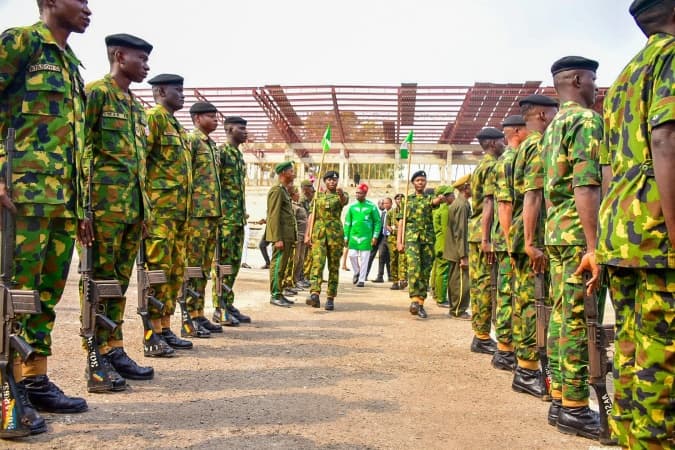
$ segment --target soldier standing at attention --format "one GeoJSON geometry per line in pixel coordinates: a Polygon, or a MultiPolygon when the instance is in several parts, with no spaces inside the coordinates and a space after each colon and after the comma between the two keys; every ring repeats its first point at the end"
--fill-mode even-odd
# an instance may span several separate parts
{"type": "Polygon", "coordinates": [[[184,278],[186,242],[192,203],[192,161],[187,134],[174,115],[184,105],[183,77],[172,74],[160,74],[148,81],[152,88],[156,106],[147,110],[149,133],[148,137],[147,172],[146,184],[151,203],[151,210],[147,227],[148,237],[145,241],[147,256],[147,265],[150,270],[163,270],[167,277],[167,283],[160,285],[156,288],[158,298],[164,305],[163,312],[149,304],[148,310],[153,330],[166,345],[162,345],[162,351],[156,354],[145,351],[145,356],[167,357],[175,354],[174,349],[192,349],[192,342],[178,338],[171,329],[171,318],[176,308],[176,300],[180,294],[184,278]]]}
{"type": "Polygon", "coordinates": [[[448,209],[448,219],[444,251],[444,258],[449,261],[448,289],[449,313],[450,317],[463,320],[470,320],[470,314],[466,311],[470,302],[470,294],[469,263],[468,228],[471,209],[469,202],[471,195],[471,175],[467,174],[457,180],[451,187],[458,190],[459,194],[448,209]]]}
{"type": "Polygon", "coordinates": [[[445,237],[448,219],[448,210],[449,204],[447,200],[451,196],[448,194],[453,194],[454,189],[447,186],[440,186],[436,188],[436,194],[444,196],[444,201],[433,212],[433,224],[435,236],[434,247],[434,275],[433,279],[434,287],[434,297],[438,306],[445,307],[449,306],[447,298],[447,288],[449,261],[443,257],[443,253],[445,246],[445,237]]]}
{"type": "Polygon", "coordinates": [[[469,225],[469,259],[471,286],[472,327],[474,332],[474,336],[471,345],[471,352],[493,354],[497,350],[495,342],[489,337],[492,314],[490,292],[490,265],[494,263],[494,255],[491,242],[491,233],[494,207],[493,196],[491,192],[486,192],[488,180],[498,157],[502,154],[504,147],[504,134],[496,128],[488,127],[480,131],[476,136],[482,149],[487,153],[476,167],[471,178],[472,206],[472,214],[469,225]]]}
{"type": "MultiPolygon", "coordinates": [[[[602,118],[590,108],[594,104],[597,90],[595,82],[598,62],[581,57],[569,56],[556,61],[551,68],[555,87],[561,102],[560,109],[542,137],[542,160],[544,168],[544,195],[547,212],[545,243],[549,257],[553,307],[548,332],[548,348],[551,373],[551,398],[562,401],[557,417],[557,429],[562,432],[597,439],[599,432],[599,416],[589,408],[588,363],[588,343],[584,310],[584,285],[582,277],[574,274],[583,259],[593,258],[597,239],[597,222],[600,199],[600,170],[597,157],[602,134],[602,118]]],[[[556,410],[553,402],[550,409],[556,410]]]]}
{"type": "Polygon", "coordinates": [[[404,253],[399,251],[397,245],[397,240],[398,218],[401,213],[401,200],[404,195],[399,193],[394,196],[395,206],[391,208],[385,219],[385,225],[389,234],[387,238],[389,247],[390,259],[390,270],[391,280],[393,283],[390,289],[394,290],[398,290],[402,289],[402,283],[406,278],[404,261],[405,261],[404,253]]]}
{"type": "Polygon", "coordinates": [[[610,291],[616,314],[616,340],[614,366],[614,403],[610,423],[612,434],[621,446],[642,449],[673,448],[675,444],[675,411],[673,407],[673,356],[675,352],[675,323],[673,319],[675,284],[675,183],[672,179],[675,168],[675,0],[635,0],[629,10],[638,26],[648,38],[645,47],[634,56],[607,92],[604,104],[604,136],[600,150],[604,196],[600,209],[600,232],[596,260],[608,266],[610,291]]]}
{"type": "Polygon", "coordinates": [[[400,210],[400,215],[397,234],[398,250],[405,253],[410,268],[408,276],[409,280],[409,295],[411,302],[408,312],[421,318],[426,318],[427,314],[423,307],[429,286],[430,274],[434,257],[433,250],[435,237],[433,228],[432,209],[444,201],[444,195],[432,196],[424,193],[427,181],[426,172],[421,170],[414,173],[410,179],[416,191],[405,200],[408,202],[404,218],[404,211],[400,210]],[[405,221],[405,230],[402,229],[405,221]]]}
{"type": "MultiPolygon", "coordinates": [[[[85,399],[67,396],[47,377],[47,359],[51,354],[51,335],[55,319],[55,307],[63,293],[71,261],[75,234],[84,245],[92,245],[93,232],[88,224],[78,229],[77,219],[83,219],[83,211],[78,206],[78,168],[84,143],[84,119],[85,97],[83,83],[78,70],[80,63],[66,42],[72,32],[83,33],[89,24],[91,12],[86,3],[63,0],[37,0],[41,20],[34,25],[9,29],[0,35],[0,135],[4,139],[9,127],[16,130],[16,149],[13,166],[13,198],[8,197],[4,178],[0,183],[0,205],[11,210],[16,216],[16,246],[14,250],[15,289],[38,290],[41,302],[41,313],[21,317],[21,336],[35,349],[36,355],[25,363],[15,360],[14,376],[20,388],[26,391],[23,422],[29,423],[33,435],[47,430],[45,422],[34,410],[58,413],[75,413],[87,411],[85,399]]],[[[4,166],[4,147],[2,153],[4,166]]]]}
{"type": "MultiPolygon", "coordinates": [[[[209,136],[218,126],[217,108],[209,102],[196,102],[191,106],[190,111],[195,130],[189,137],[193,173],[192,214],[189,222],[187,244],[187,266],[199,266],[205,275],[210,273],[215,251],[217,228],[221,215],[220,181],[219,176],[220,155],[216,144],[209,136]]],[[[188,296],[186,302],[187,309],[195,327],[196,337],[208,336],[212,333],[222,333],[222,326],[209,322],[204,313],[207,278],[191,280],[195,291],[200,295],[196,298],[188,296]]]]}
{"type": "Polygon", "coordinates": [[[216,291],[217,286],[214,281],[213,294],[213,300],[215,311],[213,317],[214,321],[226,326],[236,326],[240,323],[251,323],[251,318],[241,313],[234,305],[234,294],[233,287],[240,268],[245,225],[246,221],[245,190],[246,166],[239,146],[247,140],[246,120],[236,116],[230,116],[225,119],[225,128],[227,135],[227,143],[220,148],[220,171],[219,176],[221,184],[220,190],[222,218],[219,224],[219,242],[221,258],[220,264],[231,265],[232,273],[224,277],[224,283],[232,289],[223,294],[226,308],[222,311],[216,291]]]}
{"type": "MultiPolygon", "coordinates": [[[[150,205],[145,189],[146,167],[142,162],[146,159],[146,134],[147,120],[143,108],[128,88],[132,82],[142,82],[149,69],[147,62],[153,47],[142,39],[126,34],[115,34],[105,38],[111,72],[102,79],[89,84],[86,88],[87,96],[85,119],[85,152],[82,166],[87,172],[93,166],[91,198],[83,198],[83,204],[91,204],[94,214],[93,269],[92,278],[101,280],[114,279],[121,284],[123,295],[127,290],[141,236],[142,223],[150,205]]],[[[102,360],[112,366],[115,390],[125,387],[124,379],[145,380],[152,379],[155,371],[150,367],[140,367],[125,353],[122,331],[126,297],[100,299],[104,314],[118,326],[112,333],[103,327],[96,327],[96,340],[102,360]]],[[[80,194],[86,197],[88,190],[85,186],[80,194]]]]}
{"type": "MultiPolygon", "coordinates": [[[[311,248],[304,243],[304,232],[301,237],[303,244],[303,251],[301,263],[302,265],[302,288],[309,288],[310,284],[309,282],[311,266],[311,248]]],[[[300,200],[300,204],[305,210],[308,218],[311,211],[311,203],[314,197],[315,191],[314,186],[310,180],[303,180],[301,183],[302,195],[300,200]]]]}
{"type": "Polygon", "coordinates": [[[269,190],[267,198],[267,223],[265,235],[265,239],[273,244],[273,251],[269,273],[270,279],[270,303],[277,306],[288,307],[294,302],[283,296],[283,280],[285,276],[287,267],[293,251],[294,244],[297,238],[297,225],[293,209],[291,196],[288,190],[295,178],[295,174],[292,162],[286,161],[275,165],[275,170],[280,182],[269,190]]]}
{"type": "Polygon", "coordinates": [[[329,275],[328,280],[326,310],[334,310],[334,299],[337,293],[339,274],[339,267],[343,244],[343,229],[340,216],[343,208],[348,202],[348,195],[342,189],[337,187],[339,175],[336,171],[327,171],[323,178],[327,191],[316,193],[308,221],[308,228],[305,243],[311,246],[312,261],[310,283],[310,297],[305,301],[309,305],[316,308],[320,307],[319,295],[321,291],[323,269],[327,258],[329,275]]]}

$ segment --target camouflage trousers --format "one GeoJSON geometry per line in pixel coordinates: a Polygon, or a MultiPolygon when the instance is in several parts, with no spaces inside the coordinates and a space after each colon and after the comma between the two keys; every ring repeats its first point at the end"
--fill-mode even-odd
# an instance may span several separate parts
{"type": "Polygon", "coordinates": [[[405,245],[405,256],[410,268],[408,275],[408,280],[409,284],[408,289],[410,299],[417,296],[423,300],[426,299],[429,286],[430,274],[433,262],[433,242],[429,242],[420,240],[406,240],[405,245]]]}
{"type": "Polygon", "coordinates": [[[309,280],[311,276],[312,256],[312,248],[305,245],[305,253],[302,265],[302,273],[305,279],[305,280],[309,280]]]}
{"type": "Polygon", "coordinates": [[[449,314],[455,316],[459,316],[466,311],[470,303],[470,286],[469,271],[467,267],[463,268],[461,267],[459,262],[449,261],[448,299],[450,304],[449,307],[450,309],[449,314]]]}
{"type": "Polygon", "coordinates": [[[147,305],[150,319],[159,319],[163,317],[170,317],[175,313],[176,301],[181,292],[185,269],[185,249],[188,231],[188,222],[184,220],[168,219],[156,219],[151,222],[148,228],[148,236],[145,240],[147,264],[149,270],[163,270],[167,277],[167,283],[156,286],[156,296],[164,305],[164,311],[162,312],[151,305],[147,305]]]}
{"type": "Polygon", "coordinates": [[[675,448],[675,391],[673,383],[673,364],[675,352],[675,269],[636,269],[608,267],[610,292],[616,315],[616,334],[614,364],[614,402],[610,424],[613,436],[617,437],[620,445],[638,449],[675,448]]]}
{"type": "MultiPolygon", "coordinates": [[[[232,305],[234,301],[234,284],[237,276],[240,269],[244,235],[244,224],[231,224],[222,222],[218,225],[220,230],[219,243],[221,254],[221,259],[220,264],[231,265],[232,269],[232,274],[224,276],[223,281],[231,290],[223,293],[223,301],[228,305],[232,305]]],[[[220,299],[218,298],[217,291],[216,275],[215,270],[212,270],[213,292],[213,304],[214,308],[220,308],[220,299]]]]}
{"type": "Polygon", "coordinates": [[[304,277],[303,269],[306,258],[307,251],[307,247],[304,243],[304,237],[300,237],[302,238],[296,243],[293,259],[293,283],[302,280],[304,277]]]}
{"type": "Polygon", "coordinates": [[[472,317],[472,328],[476,336],[482,339],[487,339],[490,333],[492,313],[490,291],[490,269],[485,256],[480,247],[482,245],[477,242],[469,242],[469,264],[470,290],[472,317]]]}
{"type": "Polygon", "coordinates": [[[294,251],[294,242],[284,242],[284,246],[282,250],[273,246],[273,251],[269,270],[270,286],[270,293],[273,298],[281,298],[284,287],[284,280],[287,274],[287,269],[291,260],[292,255],[294,251]]]}
{"type": "Polygon", "coordinates": [[[551,392],[553,398],[562,398],[563,405],[572,407],[586,405],[589,397],[588,376],[588,345],[583,296],[584,286],[582,277],[573,275],[580,263],[585,249],[580,246],[548,246],[547,250],[550,260],[550,269],[552,308],[548,331],[547,350],[551,372],[551,392]]]}
{"type": "MultiPolygon", "coordinates": [[[[130,224],[125,223],[96,220],[94,224],[93,263],[92,279],[109,280],[114,279],[120,283],[123,295],[127,291],[139,245],[141,233],[141,221],[130,224]]],[[[101,299],[100,303],[105,314],[108,318],[117,324],[117,328],[113,332],[102,327],[96,327],[96,340],[101,354],[105,354],[115,347],[122,347],[123,335],[122,327],[126,303],[126,296],[116,298],[109,298],[101,299]]],[[[81,280],[80,282],[80,302],[83,303],[81,280]]],[[[78,251],[83,251],[78,243],[78,251]]]]}
{"type": "Polygon", "coordinates": [[[442,257],[436,257],[435,260],[434,291],[437,302],[440,303],[447,301],[447,297],[449,273],[450,262],[442,257]]]}
{"type": "Polygon", "coordinates": [[[294,277],[295,267],[295,262],[297,251],[297,242],[291,242],[289,243],[285,243],[285,245],[290,245],[291,247],[289,258],[284,271],[282,283],[282,288],[291,288],[295,287],[295,281],[294,277]]]}
{"type": "Polygon", "coordinates": [[[320,240],[316,239],[313,240],[311,250],[311,258],[312,260],[310,278],[310,293],[320,293],[324,268],[327,259],[328,270],[329,274],[328,278],[327,293],[327,297],[335,297],[337,293],[337,289],[339,278],[339,267],[343,249],[343,241],[339,235],[336,239],[325,237],[320,240]]]}
{"type": "Polygon", "coordinates": [[[200,267],[205,277],[201,279],[191,279],[190,283],[193,289],[200,295],[197,299],[190,296],[186,299],[187,310],[192,318],[202,316],[204,316],[205,298],[205,292],[207,281],[207,277],[210,273],[213,262],[215,250],[217,229],[219,218],[212,218],[205,217],[201,218],[191,218],[189,222],[186,252],[187,266],[200,267]]]}
{"type": "Polygon", "coordinates": [[[505,252],[496,252],[496,261],[498,265],[497,287],[496,296],[497,303],[495,310],[496,313],[494,318],[495,324],[495,331],[499,349],[503,351],[512,351],[513,347],[515,318],[513,317],[514,313],[514,304],[512,290],[513,271],[509,254],[505,252]]]}
{"type": "Polygon", "coordinates": [[[513,326],[513,333],[516,356],[521,366],[528,365],[526,368],[534,370],[538,364],[537,362],[539,358],[536,345],[536,308],[535,299],[534,272],[530,265],[530,258],[525,253],[514,253],[512,256],[514,287],[513,326]],[[522,363],[529,360],[530,364],[522,363]]]}
{"type": "Polygon", "coordinates": [[[40,296],[42,312],[38,314],[25,315],[20,318],[21,330],[20,334],[34,349],[37,355],[51,356],[51,335],[55,320],[55,306],[60,301],[67,279],[73,252],[77,224],[75,219],[36,217],[16,216],[16,242],[14,264],[14,289],[37,290],[40,296]]]}
{"type": "Polygon", "coordinates": [[[401,265],[402,255],[397,249],[396,240],[395,236],[391,237],[387,237],[387,244],[389,248],[390,262],[390,281],[395,283],[406,278],[401,278],[401,265]]]}

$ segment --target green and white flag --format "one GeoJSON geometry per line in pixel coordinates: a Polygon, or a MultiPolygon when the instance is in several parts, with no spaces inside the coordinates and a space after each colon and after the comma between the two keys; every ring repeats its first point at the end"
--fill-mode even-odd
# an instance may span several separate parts
{"type": "Polygon", "coordinates": [[[331,125],[329,124],[326,129],[321,142],[322,148],[324,153],[328,152],[330,151],[331,143],[331,125]]]}
{"type": "Polygon", "coordinates": [[[408,159],[409,155],[410,144],[412,144],[413,138],[413,130],[410,130],[402,144],[400,148],[400,159],[408,159]]]}

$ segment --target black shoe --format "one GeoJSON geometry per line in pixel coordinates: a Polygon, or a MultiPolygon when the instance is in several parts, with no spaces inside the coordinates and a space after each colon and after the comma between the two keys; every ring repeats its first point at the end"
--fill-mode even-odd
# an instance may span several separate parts
{"type": "Polygon", "coordinates": [[[282,294],[284,297],[288,297],[297,295],[297,292],[288,288],[284,288],[282,294]]]}
{"type": "Polygon", "coordinates": [[[194,323],[199,325],[212,333],[222,333],[223,331],[222,326],[215,324],[211,322],[205,317],[197,317],[193,319],[194,323]]]}
{"type": "Polygon", "coordinates": [[[450,304],[449,305],[449,301],[445,300],[447,301],[437,302],[437,306],[440,307],[445,308],[449,308],[450,304]]]}
{"type": "Polygon", "coordinates": [[[120,347],[121,348],[115,348],[105,355],[112,366],[123,378],[134,380],[149,380],[154,378],[154,369],[151,367],[140,366],[127,355],[124,349],[120,347]]]}
{"type": "Polygon", "coordinates": [[[357,274],[356,272],[353,276],[353,284],[357,284],[359,276],[358,272],[357,274]]]}
{"type": "Polygon", "coordinates": [[[551,405],[549,407],[547,419],[548,419],[548,424],[552,426],[556,426],[558,419],[561,407],[562,407],[562,399],[552,399],[551,405]]]}
{"type": "MultiPolygon", "coordinates": [[[[228,312],[237,320],[241,323],[251,323],[251,318],[241,313],[234,305],[228,304],[227,307],[228,312]]],[[[204,327],[207,328],[208,330],[208,327],[204,327]]]]}
{"type": "Polygon", "coordinates": [[[567,407],[561,406],[558,417],[557,424],[557,429],[561,432],[565,434],[577,435],[591,439],[597,440],[599,438],[600,426],[599,417],[598,413],[592,410],[588,406],[578,407],[567,407]]]}
{"type": "Polygon", "coordinates": [[[404,289],[408,287],[408,282],[406,281],[400,281],[399,283],[400,289],[404,289]]]}
{"type": "Polygon", "coordinates": [[[384,283],[384,282],[383,278],[379,277],[374,280],[372,280],[372,282],[377,283],[384,283]]]}
{"type": "Polygon", "coordinates": [[[22,424],[29,427],[31,435],[41,434],[47,431],[47,426],[45,421],[38,413],[28,398],[25,388],[19,383],[17,386],[17,391],[18,397],[16,400],[22,404],[23,414],[21,418],[22,424]]]}
{"type": "Polygon", "coordinates": [[[419,303],[415,301],[411,302],[411,303],[408,311],[412,314],[410,315],[418,315],[419,309],[419,303]]]}
{"type": "Polygon", "coordinates": [[[314,293],[312,293],[309,298],[306,299],[306,304],[314,308],[318,308],[321,306],[320,303],[320,298],[318,294],[314,293]]]}
{"type": "Polygon", "coordinates": [[[419,305],[418,310],[418,317],[423,318],[423,319],[427,318],[427,314],[425,310],[424,309],[423,305],[419,305]]]}
{"type": "Polygon", "coordinates": [[[464,320],[466,321],[471,320],[471,315],[467,312],[465,311],[458,315],[455,315],[451,313],[450,315],[453,319],[464,320]]]}
{"type": "Polygon", "coordinates": [[[284,297],[280,298],[272,297],[270,299],[270,304],[272,304],[276,306],[285,307],[289,307],[292,305],[286,301],[284,297]]]}
{"type": "Polygon", "coordinates": [[[262,269],[268,269],[270,268],[270,264],[268,263],[260,267],[262,269]]]}
{"type": "Polygon", "coordinates": [[[516,360],[514,352],[510,351],[505,351],[497,350],[493,355],[491,363],[494,368],[509,371],[513,372],[516,368],[516,360]]]}
{"type": "Polygon", "coordinates": [[[327,300],[325,306],[325,310],[329,311],[333,311],[334,309],[334,298],[332,297],[327,297],[327,300]]]}
{"type": "Polygon", "coordinates": [[[474,336],[470,346],[471,351],[476,353],[493,354],[497,351],[496,343],[491,339],[479,339],[478,337],[474,336]]]}
{"type": "Polygon", "coordinates": [[[223,310],[220,308],[216,308],[213,317],[213,321],[223,326],[234,327],[239,325],[239,320],[231,314],[227,310],[223,310]]]}
{"type": "Polygon", "coordinates": [[[88,407],[86,400],[79,397],[69,397],[64,394],[63,391],[50,381],[47,375],[39,375],[26,378],[19,383],[25,390],[29,400],[36,410],[54,413],[78,413],[87,411],[88,407]]]}
{"type": "Polygon", "coordinates": [[[290,305],[291,305],[295,304],[295,301],[290,299],[291,298],[286,297],[283,295],[282,294],[281,298],[283,301],[290,305]]]}
{"type": "Polygon", "coordinates": [[[143,339],[144,357],[172,357],[176,355],[175,351],[165,340],[161,333],[159,334],[153,332],[150,340],[143,339]]]}
{"type": "Polygon", "coordinates": [[[248,264],[244,262],[244,263],[241,264],[241,266],[242,268],[251,269],[251,266],[248,264]]]}
{"type": "Polygon", "coordinates": [[[188,350],[193,348],[193,343],[190,341],[181,339],[173,333],[171,329],[167,328],[163,328],[161,334],[167,344],[173,348],[176,349],[188,350]]]}
{"type": "Polygon", "coordinates": [[[84,374],[87,384],[87,391],[90,393],[95,393],[116,392],[123,391],[127,388],[127,384],[125,378],[121,376],[113,366],[107,355],[99,355],[98,365],[92,376],[90,367],[87,363],[84,374]]]}
{"type": "Polygon", "coordinates": [[[401,288],[398,282],[394,282],[390,288],[392,290],[400,290],[401,288]]]}
{"type": "Polygon", "coordinates": [[[185,321],[181,327],[181,337],[202,338],[210,338],[211,333],[207,329],[200,325],[193,319],[191,319],[191,326],[185,321]]]}
{"type": "Polygon", "coordinates": [[[541,374],[540,370],[531,370],[518,366],[515,370],[514,377],[512,383],[512,389],[517,392],[523,393],[527,393],[538,398],[542,397],[546,391],[542,385],[541,374]]]}
{"type": "Polygon", "coordinates": [[[365,287],[365,283],[363,282],[358,282],[356,286],[359,287],[365,287]]]}

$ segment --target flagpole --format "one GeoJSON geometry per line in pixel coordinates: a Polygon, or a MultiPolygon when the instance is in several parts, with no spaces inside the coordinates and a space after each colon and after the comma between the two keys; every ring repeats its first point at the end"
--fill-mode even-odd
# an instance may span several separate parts
{"type": "Polygon", "coordinates": [[[321,177],[323,172],[323,167],[325,158],[325,154],[329,151],[324,147],[327,135],[328,137],[328,145],[330,145],[330,124],[329,124],[322,140],[322,157],[320,163],[318,176],[317,176],[314,199],[312,207],[312,211],[310,215],[310,220],[307,228],[309,240],[311,245],[312,234],[313,232],[313,227],[315,219],[316,205],[316,201],[319,191],[321,177]]]}
{"type": "Polygon", "coordinates": [[[408,142],[408,162],[406,182],[406,188],[404,208],[403,213],[403,223],[401,227],[402,243],[403,247],[405,244],[405,235],[407,216],[408,197],[409,193],[410,183],[410,178],[411,164],[413,152],[413,146],[412,142],[408,142]]]}

